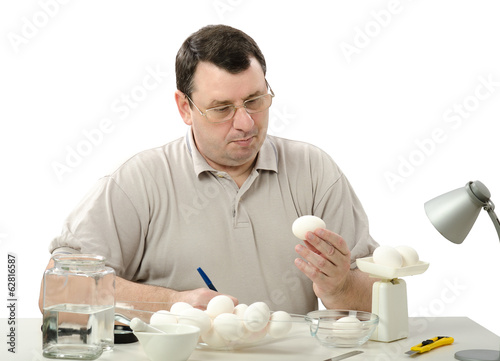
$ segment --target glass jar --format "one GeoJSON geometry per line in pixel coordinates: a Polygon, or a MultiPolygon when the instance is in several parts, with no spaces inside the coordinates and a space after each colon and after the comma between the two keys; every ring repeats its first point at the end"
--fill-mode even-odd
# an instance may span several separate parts
{"type": "Polygon", "coordinates": [[[43,298],[43,356],[48,358],[63,359],[93,360],[99,357],[103,351],[112,349],[114,344],[115,271],[111,268],[105,266],[105,257],[89,254],[60,254],[52,257],[54,264],[53,268],[46,270],[44,275],[43,298]]]}

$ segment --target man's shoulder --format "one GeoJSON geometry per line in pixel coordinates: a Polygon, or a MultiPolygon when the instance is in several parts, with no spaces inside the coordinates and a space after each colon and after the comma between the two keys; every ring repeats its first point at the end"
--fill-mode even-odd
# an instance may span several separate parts
{"type": "Polygon", "coordinates": [[[329,179],[337,179],[341,176],[342,172],[331,156],[325,151],[319,147],[308,142],[273,136],[268,136],[268,140],[273,144],[278,159],[279,169],[289,177],[295,174],[303,176],[305,174],[310,173],[312,177],[325,177],[329,179]]]}
{"type": "Polygon", "coordinates": [[[174,165],[183,161],[186,156],[190,157],[184,136],[163,145],[141,151],[130,157],[121,164],[113,173],[113,175],[128,169],[133,169],[136,171],[146,168],[151,170],[158,169],[158,166],[170,164],[174,165]]]}
{"type": "Polygon", "coordinates": [[[269,135],[267,137],[279,155],[290,156],[300,155],[304,156],[308,158],[331,158],[324,150],[317,146],[307,142],[269,135]]]}

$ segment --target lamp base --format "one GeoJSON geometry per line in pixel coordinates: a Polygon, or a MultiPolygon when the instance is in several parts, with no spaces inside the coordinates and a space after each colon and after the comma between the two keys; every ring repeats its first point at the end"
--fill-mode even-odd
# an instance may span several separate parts
{"type": "Polygon", "coordinates": [[[473,349],[469,350],[465,350],[455,353],[455,359],[465,361],[500,361],[500,351],[480,349],[473,349]]]}

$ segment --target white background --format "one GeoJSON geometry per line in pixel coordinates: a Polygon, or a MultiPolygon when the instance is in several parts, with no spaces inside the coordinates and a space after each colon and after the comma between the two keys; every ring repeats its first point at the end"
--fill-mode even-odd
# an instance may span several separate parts
{"type": "MultiPolygon", "coordinates": [[[[431,267],[422,275],[407,277],[410,316],[468,316],[500,335],[498,302],[500,242],[489,218],[483,211],[465,242],[459,247],[441,237],[426,218],[423,202],[477,178],[486,184],[500,205],[499,136],[500,86],[499,5],[497,1],[267,1],[233,0],[175,1],[17,0],[0,4],[0,120],[0,250],[0,299],[7,300],[7,252],[17,255],[18,317],[38,317],[39,282],[49,258],[47,247],[52,238],[59,234],[64,218],[101,175],[105,175],[134,153],[163,144],[184,135],[187,129],[178,114],[173,95],[175,89],[174,56],[185,38],[206,24],[224,23],[241,29],[256,39],[267,59],[269,82],[277,95],[271,111],[270,134],[307,141],[322,147],[335,159],[351,181],[368,214],[373,235],[380,244],[413,246],[431,267]],[[146,90],[140,86],[152,68],[159,74],[153,89],[146,90]],[[95,131],[102,122],[109,122],[108,132],[98,138],[95,131]],[[63,173],[54,171],[54,164],[68,166],[63,173]],[[93,145],[84,134],[95,134],[93,145]],[[490,81],[489,90],[480,84],[490,81]],[[396,181],[387,181],[389,172],[396,181]]],[[[1,305],[0,317],[7,317],[7,309],[1,305]]]]}

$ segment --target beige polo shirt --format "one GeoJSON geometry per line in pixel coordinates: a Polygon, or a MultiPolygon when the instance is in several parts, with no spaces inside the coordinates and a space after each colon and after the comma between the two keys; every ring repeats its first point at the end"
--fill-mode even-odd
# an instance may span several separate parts
{"type": "Polygon", "coordinates": [[[317,299],[313,291],[311,281],[295,267],[294,260],[297,256],[294,247],[299,241],[291,231],[293,221],[299,216],[312,214],[322,218],[329,229],[343,236],[351,250],[353,266],[356,258],[370,255],[377,245],[369,235],[367,218],[348,181],[331,158],[317,147],[301,142],[268,136],[261,149],[254,169],[240,189],[229,175],[211,168],[194,145],[192,134],[189,130],[187,135],[164,146],[139,153],[127,161],[112,174],[101,179],[70,215],[66,221],[61,235],[51,242],[50,251],[68,247],[77,252],[103,254],[119,276],[129,280],[171,288],[179,291],[206,287],[197,271],[197,267],[202,267],[219,291],[237,297],[241,303],[264,301],[274,310],[283,310],[295,313],[305,313],[317,308],[317,299]]]}

